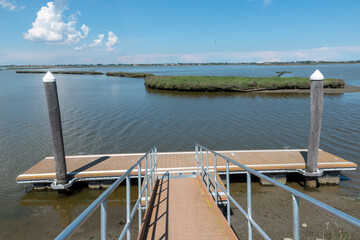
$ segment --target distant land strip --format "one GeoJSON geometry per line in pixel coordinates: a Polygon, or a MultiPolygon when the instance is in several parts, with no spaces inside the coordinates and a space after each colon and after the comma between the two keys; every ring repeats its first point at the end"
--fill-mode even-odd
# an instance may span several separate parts
{"type": "Polygon", "coordinates": [[[311,60],[307,61],[300,61],[278,62],[241,62],[237,63],[223,62],[197,63],[174,63],[152,64],[99,64],[67,64],[45,65],[4,65],[0,66],[5,68],[8,70],[17,70],[32,69],[65,68],[86,68],[90,67],[95,68],[101,68],[124,67],[147,67],[170,66],[200,66],[223,65],[257,65],[261,66],[268,65],[278,65],[282,66],[293,65],[313,65],[336,64],[360,64],[360,60],[344,61],[316,61],[311,60]]]}
{"type": "MultiPolygon", "coordinates": [[[[88,75],[103,75],[103,73],[102,72],[88,71],[52,71],[53,74],[71,74],[88,75]]],[[[47,72],[45,71],[37,71],[19,70],[15,72],[18,73],[27,73],[40,74],[44,74],[47,72]]]]}

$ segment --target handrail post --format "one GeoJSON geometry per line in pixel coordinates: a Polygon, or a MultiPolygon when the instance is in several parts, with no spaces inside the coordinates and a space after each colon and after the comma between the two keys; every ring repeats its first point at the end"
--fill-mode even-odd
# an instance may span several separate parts
{"type": "Polygon", "coordinates": [[[217,160],[215,152],[214,154],[214,173],[215,185],[214,183],[215,187],[215,200],[217,206],[218,204],[218,188],[217,183],[218,185],[217,180],[217,160]]]}
{"type": "Polygon", "coordinates": [[[252,226],[250,220],[252,217],[252,212],[251,195],[251,173],[247,172],[247,204],[248,212],[247,210],[248,218],[248,239],[251,240],[252,238],[252,226]]]}
{"type": "Polygon", "coordinates": [[[156,185],[155,184],[155,176],[154,178],[155,174],[154,170],[155,168],[154,169],[155,165],[155,161],[154,154],[154,150],[152,150],[151,154],[152,162],[151,160],[152,164],[152,169],[151,167],[152,175],[152,186],[156,185]]]}
{"type": "Polygon", "coordinates": [[[203,150],[201,146],[200,149],[200,162],[201,170],[200,168],[201,172],[200,173],[202,181],[203,181],[203,169],[202,171],[203,163],[203,150]]]}
{"type": "Polygon", "coordinates": [[[107,198],[105,198],[103,202],[101,204],[101,240],[106,240],[107,238],[107,198]]]}
{"type": "Polygon", "coordinates": [[[230,188],[229,171],[229,161],[225,159],[226,161],[226,184],[228,197],[227,195],[227,220],[230,227],[231,225],[231,221],[230,217],[231,219],[230,206],[230,201],[228,196],[230,195],[230,188]]]}
{"type": "Polygon", "coordinates": [[[139,162],[138,167],[138,197],[140,200],[140,202],[138,208],[138,215],[139,221],[138,219],[139,228],[139,232],[140,234],[142,219],[141,202],[142,195],[141,194],[141,162],[139,162]]]}
{"type": "Polygon", "coordinates": [[[157,181],[157,150],[155,147],[155,178],[157,181]]]}
{"type": "Polygon", "coordinates": [[[152,175],[151,171],[152,167],[152,157],[150,153],[149,164],[150,162],[149,167],[149,171],[150,177],[149,175],[150,180],[149,178],[150,186],[150,192],[149,196],[151,199],[152,193],[152,175]]]}
{"type": "Polygon", "coordinates": [[[208,151],[207,149],[206,151],[206,157],[207,171],[207,191],[210,192],[209,183],[209,173],[210,175],[209,166],[209,161],[208,154],[209,156],[208,151]]]}
{"type": "Polygon", "coordinates": [[[292,199],[293,217],[293,234],[294,240],[300,240],[300,229],[299,212],[299,200],[296,196],[292,195],[292,199]]]}
{"type": "Polygon", "coordinates": [[[145,159],[145,175],[144,179],[145,193],[145,210],[147,210],[148,202],[148,187],[147,183],[148,177],[147,178],[148,174],[148,160],[147,162],[148,156],[146,156],[145,159]]]}
{"type": "Polygon", "coordinates": [[[196,145],[195,148],[195,155],[197,167],[197,174],[199,174],[199,167],[198,152],[198,145],[196,145]]]}
{"type": "Polygon", "coordinates": [[[129,173],[126,177],[126,216],[127,222],[129,225],[128,229],[127,230],[127,240],[130,240],[131,237],[130,232],[130,213],[131,209],[130,200],[130,175],[129,173]]]}

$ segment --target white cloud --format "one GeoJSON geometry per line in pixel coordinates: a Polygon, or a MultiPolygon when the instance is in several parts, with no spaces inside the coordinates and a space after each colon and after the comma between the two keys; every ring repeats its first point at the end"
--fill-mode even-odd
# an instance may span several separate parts
{"type": "Polygon", "coordinates": [[[98,37],[98,39],[93,40],[93,43],[88,45],[90,46],[88,47],[94,47],[102,44],[104,39],[104,34],[99,34],[98,37]]]}
{"type": "Polygon", "coordinates": [[[54,43],[65,44],[69,45],[78,43],[82,39],[87,38],[89,31],[89,27],[83,24],[81,28],[82,33],[76,30],[76,19],[73,15],[68,22],[63,22],[63,11],[62,9],[66,10],[66,8],[62,5],[59,7],[52,2],[48,2],[47,6],[43,6],[37,13],[37,16],[35,20],[32,24],[32,28],[28,30],[28,32],[24,34],[24,38],[31,41],[36,42],[54,43]]]}
{"type": "Polygon", "coordinates": [[[22,10],[26,7],[24,6],[22,6],[18,7],[14,4],[10,2],[7,0],[0,0],[0,5],[1,7],[10,11],[13,11],[18,9],[22,10]]]}
{"type": "Polygon", "coordinates": [[[116,44],[117,45],[120,43],[116,35],[111,31],[108,34],[108,40],[105,45],[106,45],[107,49],[107,51],[109,51],[110,52],[116,50],[113,48],[116,44]]]}
{"type": "Polygon", "coordinates": [[[82,50],[86,48],[90,48],[95,47],[101,45],[102,45],[104,38],[104,34],[99,34],[98,37],[98,39],[92,40],[94,41],[90,44],[83,44],[85,45],[75,47],[75,50],[82,50]]]}

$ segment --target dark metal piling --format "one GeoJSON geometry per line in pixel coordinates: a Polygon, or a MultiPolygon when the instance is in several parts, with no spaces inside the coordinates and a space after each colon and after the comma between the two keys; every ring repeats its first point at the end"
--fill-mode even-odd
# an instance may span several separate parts
{"type": "Polygon", "coordinates": [[[62,129],[60,111],[58,99],[56,80],[54,76],[50,72],[46,72],[48,73],[43,77],[43,82],[45,90],[47,102],[50,124],[52,140],[53,147],[53,151],[55,163],[56,179],[56,183],[52,186],[57,186],[61,189],[61,185],[64,185],[68,183],[67,175],[67,171],[65,157],[62,129]]]}
{"type": "Polygon", "coordinates": [[[320,138],[322,118],[323,108],[323,83],[324,77],[318,69],[310,77],[310,84],[311,94],[310,98],[311,104],[310,110],[311,114],[310,127],[307,158],[306,165],[306,170],[305,174],[306,178],[305,187],[311,189],[315,188],[317,185],[317,178],[319,174],[317,166],[318,162],[318,157],[320,138]]]}

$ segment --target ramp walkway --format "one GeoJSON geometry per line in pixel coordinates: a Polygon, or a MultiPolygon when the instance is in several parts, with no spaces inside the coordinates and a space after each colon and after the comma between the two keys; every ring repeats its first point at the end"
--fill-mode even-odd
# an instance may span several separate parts
{"type": "Polygon", "coordinates": [[[154,190],[155,196],[147,211],[143,226],[138,239],[238,239],[233,231],[227,223],[225,218],[215,203],[212,197],[207,191],[198,175],[186,175],[180,178],[173,178],[169,175],[165,175],[158,180],[157,189],[154,190]]]}

